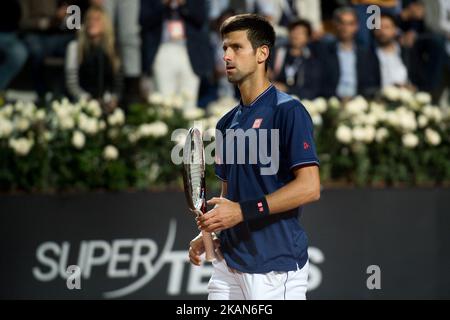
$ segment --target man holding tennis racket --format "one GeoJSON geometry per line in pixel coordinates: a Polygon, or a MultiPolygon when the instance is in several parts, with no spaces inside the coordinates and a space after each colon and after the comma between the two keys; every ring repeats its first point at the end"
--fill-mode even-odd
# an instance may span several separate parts
{"type": "MultiPolygon", "coordinates": [[[[241,94],[240,104],[222,117],[217,124],[216,141],[223,140],[216,147],[216,153],[220,154],[215,168],[216,174],[222,182],[221,198],[210,199],[207,203],[216,207],[197,219],[199,230],[219,234],[221,255],[213,262],[214,270],[208,286],[210,300],[259,299],[263,300],[280,299],[306,299],[308,268],[307,238],[298,220],[303,205],[318,200],[320,196],[319,162],[315,150],[312,121],[304,106],[297,100],[277,90],[268,80],[267,66],[275,40],[274,29],[267,20],[257,15],[246,14],[232,17],[224,22],[221,29],[228,80],[238,86],[241,94]],[[227,135],[260,130],[276,130],[277,136],[268,134],[265,141],[258,135],[257,152],[263,147],[271,152],[271,156],[277,155],[280,159],[270,159],[280,164],[272,174],[262,174],[262,169],[268,165],[262,161],[241,163],[236,162],[237,149],[245,147],[247,160],[253,156],[249,154],[255,148],[246,140],[244,144],[236,143],[237,137],[227,139],[227,135]],[[278,137],[277,152],[273,151],[274,137],[278,137]],[[224,139],[217,139],[218,133],[224,139]]],[[[191,263],[200,265],[200,256],[205,249],[200,235],[191,242],[189,253],[191,263]]]]}

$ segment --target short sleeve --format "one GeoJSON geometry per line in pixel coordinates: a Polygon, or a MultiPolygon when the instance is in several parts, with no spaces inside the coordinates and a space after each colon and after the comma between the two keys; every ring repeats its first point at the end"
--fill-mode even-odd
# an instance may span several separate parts
{"type": "Polygon", "coordinates": [[[283,156],[287,161],[290,170],[296,167],[310,165],[319,165],[319,161],[316,150],[314,139],[313,125],[311,117],[303,105],[295,100],[295,103],[291,103],[283,108],[284,115],[281,117],[282,121],[280,128],[282,148],[283,156]]]}

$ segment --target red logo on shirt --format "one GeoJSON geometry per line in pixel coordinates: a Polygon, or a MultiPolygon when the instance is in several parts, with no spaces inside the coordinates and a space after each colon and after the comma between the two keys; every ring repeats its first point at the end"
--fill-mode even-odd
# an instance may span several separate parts
{"type": "Polygon", "coordinates": [[[260,128],[261,125],[263,120],[262,118],[258,118],[260,119],[256,119],[252,127],[253,128],[255,129],[260,128]]]}
{"type": "Polygon", "coordinates": [[[304,150],[308,150],[310,147],[310,145],[306,142],[305,141],[303,145],[304,149],[304,150]]]}

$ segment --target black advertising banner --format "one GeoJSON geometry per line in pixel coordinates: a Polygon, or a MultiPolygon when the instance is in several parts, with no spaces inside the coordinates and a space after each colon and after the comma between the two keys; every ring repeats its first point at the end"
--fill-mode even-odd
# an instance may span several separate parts
{"type": "MultiPolygon", "coordinates": [[[[189,265],[187,251],[189,242],[198,232],[193,218],[188,214],[183,193],[173,192],[156,193],[100,193],[69,195],[0,195],[1,220],[0,225],[0,298],[61,299],[205,299],[212,266],[208,263],[199,268],[189,265]]],[[[325,190],[320,201],[305,208],[301,221],[310,239],[310,266],[308,299],[429,299],[450,298],[450,217],[450,189],[417,189],[395,190],[348,189],[344,190],[325,190]]]]}

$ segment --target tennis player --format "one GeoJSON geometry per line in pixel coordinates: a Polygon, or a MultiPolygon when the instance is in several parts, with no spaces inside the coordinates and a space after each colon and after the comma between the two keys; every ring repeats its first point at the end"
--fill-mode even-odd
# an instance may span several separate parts
{"type": "MultiPolygon", "coordinates": [[[[222,117],[218,123],[216,134],[222,134],[224,143],[215,147],[223,153],[215,167],[216,176],[222,181],[221,197],[212,199],[207,202],[215,207],[197,220],[199,229],[219,234],[218,249],[222,257],[213,262],[214,270],[208,285],[209,300],[237,300],[306,299],[308,272],[307,236],[299,223],[299,216],[303,205],[320,199],[319,161],[316,154],[313,136],[313,126],[310,116],[302,104],[290,96],[277,90],[268,80],[267,67],[275,39],[274,29],[266,19],[257,15],[245,14],[231,17],[222,24],[221,31],[228,80],[239,88],[241,96],[240,104],[222,117]],[[249,143],[229,143],[238,139],[226,139],[226,135],[257,130],[278,130],[278,152],[271,151],[271,161],[279,164],[278,169],[271,174],[262,174],[262,169],[268,165],[259,160],[255,163],[236,163],[236,157],[227,157],[230,152],[235,155],[240,147],[246,147],[246,160],[251,158],[249,143]],[[279,160],[273,157],[278,154],[279,160]]],[[[191,264],[201,265],[200,255],[205,251],[200,235],[191,242],[189,253],[191,264]]],[[[268,133],[266,149],[270,150],[275,136],[268,133]]],[[[256,149],[260,152],[262,135],[256,149]]]]}

